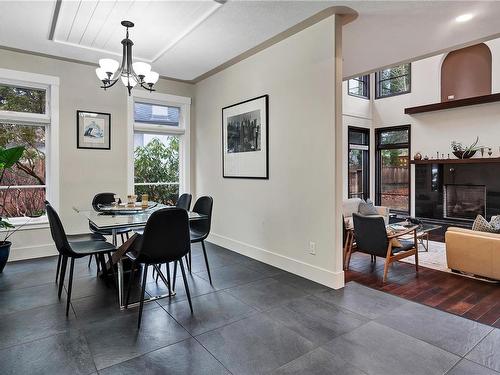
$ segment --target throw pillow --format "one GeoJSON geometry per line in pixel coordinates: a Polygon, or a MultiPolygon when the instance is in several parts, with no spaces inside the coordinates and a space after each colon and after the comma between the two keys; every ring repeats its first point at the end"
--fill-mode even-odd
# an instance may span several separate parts
{"type": "Polygon", "coordinates": [[[365,203],[365,201],[360,201],[358,209],[358,213],[365,216],[375,215],[379,215],[379,213],[375,207],[372,201],[368,199],[365,203]]]}
{"type": "Polygon", "coordinates": [[[491,225],[495,232],[496,233],[500,233],[500,215],[498,216],[493,216],[490,221],[490,225],[491,225]]]}
{"type": "Polygon", "coordinates": [[[494,233],[496,232],[495,228],[481,215],[477,215],[477,216],[472,226],[472,230],[475,231],[487,232],[494,233]]]}

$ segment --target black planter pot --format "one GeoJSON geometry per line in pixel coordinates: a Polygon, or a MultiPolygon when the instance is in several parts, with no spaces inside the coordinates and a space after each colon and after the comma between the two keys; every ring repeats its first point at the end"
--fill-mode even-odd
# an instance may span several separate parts
{"type": "Polygon", "coordinates": [[[9,257],[10,252],[11,242],[7,241],[5,242],[0,242],[0,273],[2,273],[5,266],[9,257]]]}

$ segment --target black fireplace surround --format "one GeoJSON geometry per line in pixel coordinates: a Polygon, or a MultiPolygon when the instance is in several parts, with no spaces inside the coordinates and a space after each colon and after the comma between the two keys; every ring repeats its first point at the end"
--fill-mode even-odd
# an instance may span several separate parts
{"type": "Polygon", "coordinates": [[[470,226],[477,214],[481,214],[489,220],[491,216],[500,215],[500,163],[477,163],[452,164],[436,160],[436,164],[415,164],[415,216],[422,219],[429,219],[451,225],[470,226]]]}

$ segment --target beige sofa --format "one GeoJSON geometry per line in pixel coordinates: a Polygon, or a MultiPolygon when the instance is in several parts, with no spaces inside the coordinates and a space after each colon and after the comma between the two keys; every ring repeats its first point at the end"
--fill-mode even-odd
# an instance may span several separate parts
{"type": "MultiPolygon", "coordinates": [[[[344,199],[343,204],[343,214],[347,227],[352,227],[352,217],[353,213],[358,213],[359,204],[363,201],[359,198],[350,198],[348,199],[344,199]]],[[[384,218],[386,225],[389,223],[389,210],[387,207],[379,206],[375,206],[380,216],[384,218]]]]}
{"type": "Polygon", "coordinates": [[[453,227],[449,227],[445,235],[447,264],[450,269],[472,274],[497,280],[500,280],[500,234],[474,231],[467,229],[453,227]]]}

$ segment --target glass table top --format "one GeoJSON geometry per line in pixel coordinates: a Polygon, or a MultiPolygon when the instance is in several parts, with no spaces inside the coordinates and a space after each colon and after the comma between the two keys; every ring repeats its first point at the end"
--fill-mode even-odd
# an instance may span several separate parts
{"type": "MultiPolygon", "coordinates": [[[[442,226],[440,225],[421,223],[416,226],[417,232],[420,233],[428,233],[428,232],[442,228],[442,226]]],[[[400,222],[394,223],[389,225],[392,229],[397,230],[409,229],[411,226],[415,227],[415,225],[411,224],[406,221],[402,221],[400,222]]]]}
{"type": "MultiPolygon", "coordinates": [[[[144,227],[151,214],[157,210],[164,208],[176,208],[173,206],[168,206],[160,204],[145,212],[129,214],[109,214],[95,211],[92,207],[87,207],[83,208],[73,207],[73,210],[86,218],[99,229],[139,228],[144,227]]],[[[188,214],[190,221],[206,219],[208,215],[204,215],[189,211],[188,214]]]]}

